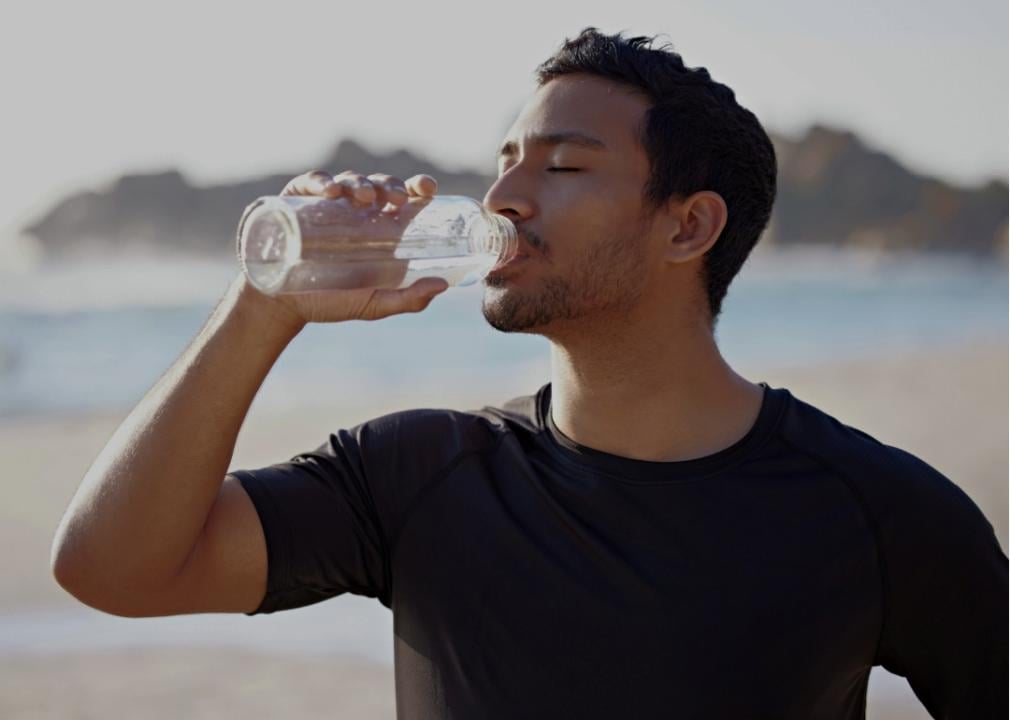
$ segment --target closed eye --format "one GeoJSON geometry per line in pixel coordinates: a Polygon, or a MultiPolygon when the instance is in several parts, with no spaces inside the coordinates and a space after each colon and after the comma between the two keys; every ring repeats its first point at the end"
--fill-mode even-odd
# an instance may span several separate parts
{"type": "Polygon", "coordinates": [[[550,167],[546,169],[549,172],[577,172],[578,170],[577,168],[557,167],[550,167]]]}

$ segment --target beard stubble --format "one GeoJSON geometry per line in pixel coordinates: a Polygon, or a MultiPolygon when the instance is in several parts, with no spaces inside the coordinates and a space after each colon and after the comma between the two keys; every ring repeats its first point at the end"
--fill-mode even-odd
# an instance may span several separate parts
{"type": "MultiPolygon", "coordinates": [[[[481,311],[489,325],[502,332],[522,332],[535,333],[554,323],[596,319],[601,320],[620,319],[638,303],[642,296],[646,265],[645,241],[639,225],[632,233],[596,243],[580,256],[566,275],[543,273],[543,277],[527,289],[502,279],[487,281],[481,311]]],[[[545,262],[539,257],[531,257],[526,263],[545,262]]]]}

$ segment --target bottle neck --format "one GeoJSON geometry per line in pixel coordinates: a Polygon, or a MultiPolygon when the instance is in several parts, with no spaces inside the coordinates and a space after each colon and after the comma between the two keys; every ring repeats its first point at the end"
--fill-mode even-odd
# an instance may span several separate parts
{"type": "Polygon", "coordinates": [[[518,252],[518,233],[513,223],[507,217],[487,211],[486,216],[489,228],[490,249],[502,259],[506,261],[518,252]]]}

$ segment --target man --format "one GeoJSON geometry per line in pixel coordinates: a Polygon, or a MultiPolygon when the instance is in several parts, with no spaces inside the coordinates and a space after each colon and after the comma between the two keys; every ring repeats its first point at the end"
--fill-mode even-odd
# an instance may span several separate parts
{"type": "MultiPolygon", "coordinates": [[[[88,473],[56,536],[55,575],[78,599],[108,612],[135,617],[202,612],[266,613],[296,608],[349,592],[376,598],[394,613],[397,709],[399,718],[863,718],[869,670],[877,664],[905,677],[934,718],[1005,716],[1007,561],[985,516],[956,485],[919,459],[843,424],[781,389],[743,379],[721,357],[712,332],[728,287],[768,222],[775,193],[775,153],[760,123],[703,69],[688,69],[674,52],[589,28],[540,67],[538,88],[500,147],[498,177],[483,202],[521,230],[520,257],[488,275],[482,313],[497,330],[541,334],[552,342],[552,380],[531,395],[471,412],[425,409],[397,412],[337,431],[316,449],[270,467],[226,473],[238,431],[256,391],[277,357],[307,322],[371,319],[423,309],[446,282],[427,278],[404,290],[367,289],[267,298],[238,280],[189,350],[133,412],[88,473]]],[[[345,197],[384,208],[435,193],[434,179],[312,172],[291,181],[285,193],[345,197]]]]}

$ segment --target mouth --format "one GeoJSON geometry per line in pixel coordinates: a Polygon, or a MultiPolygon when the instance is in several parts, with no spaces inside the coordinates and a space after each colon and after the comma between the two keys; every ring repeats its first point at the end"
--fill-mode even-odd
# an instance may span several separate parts
{"type": "Polygon", "coordinates": [[[525,253],[519,253],[504,261],[500,259],[496,265],[492,267],[488,274],[497,274],[513,268],[519,265],[528,259],[529,255],[525,253]]]}

